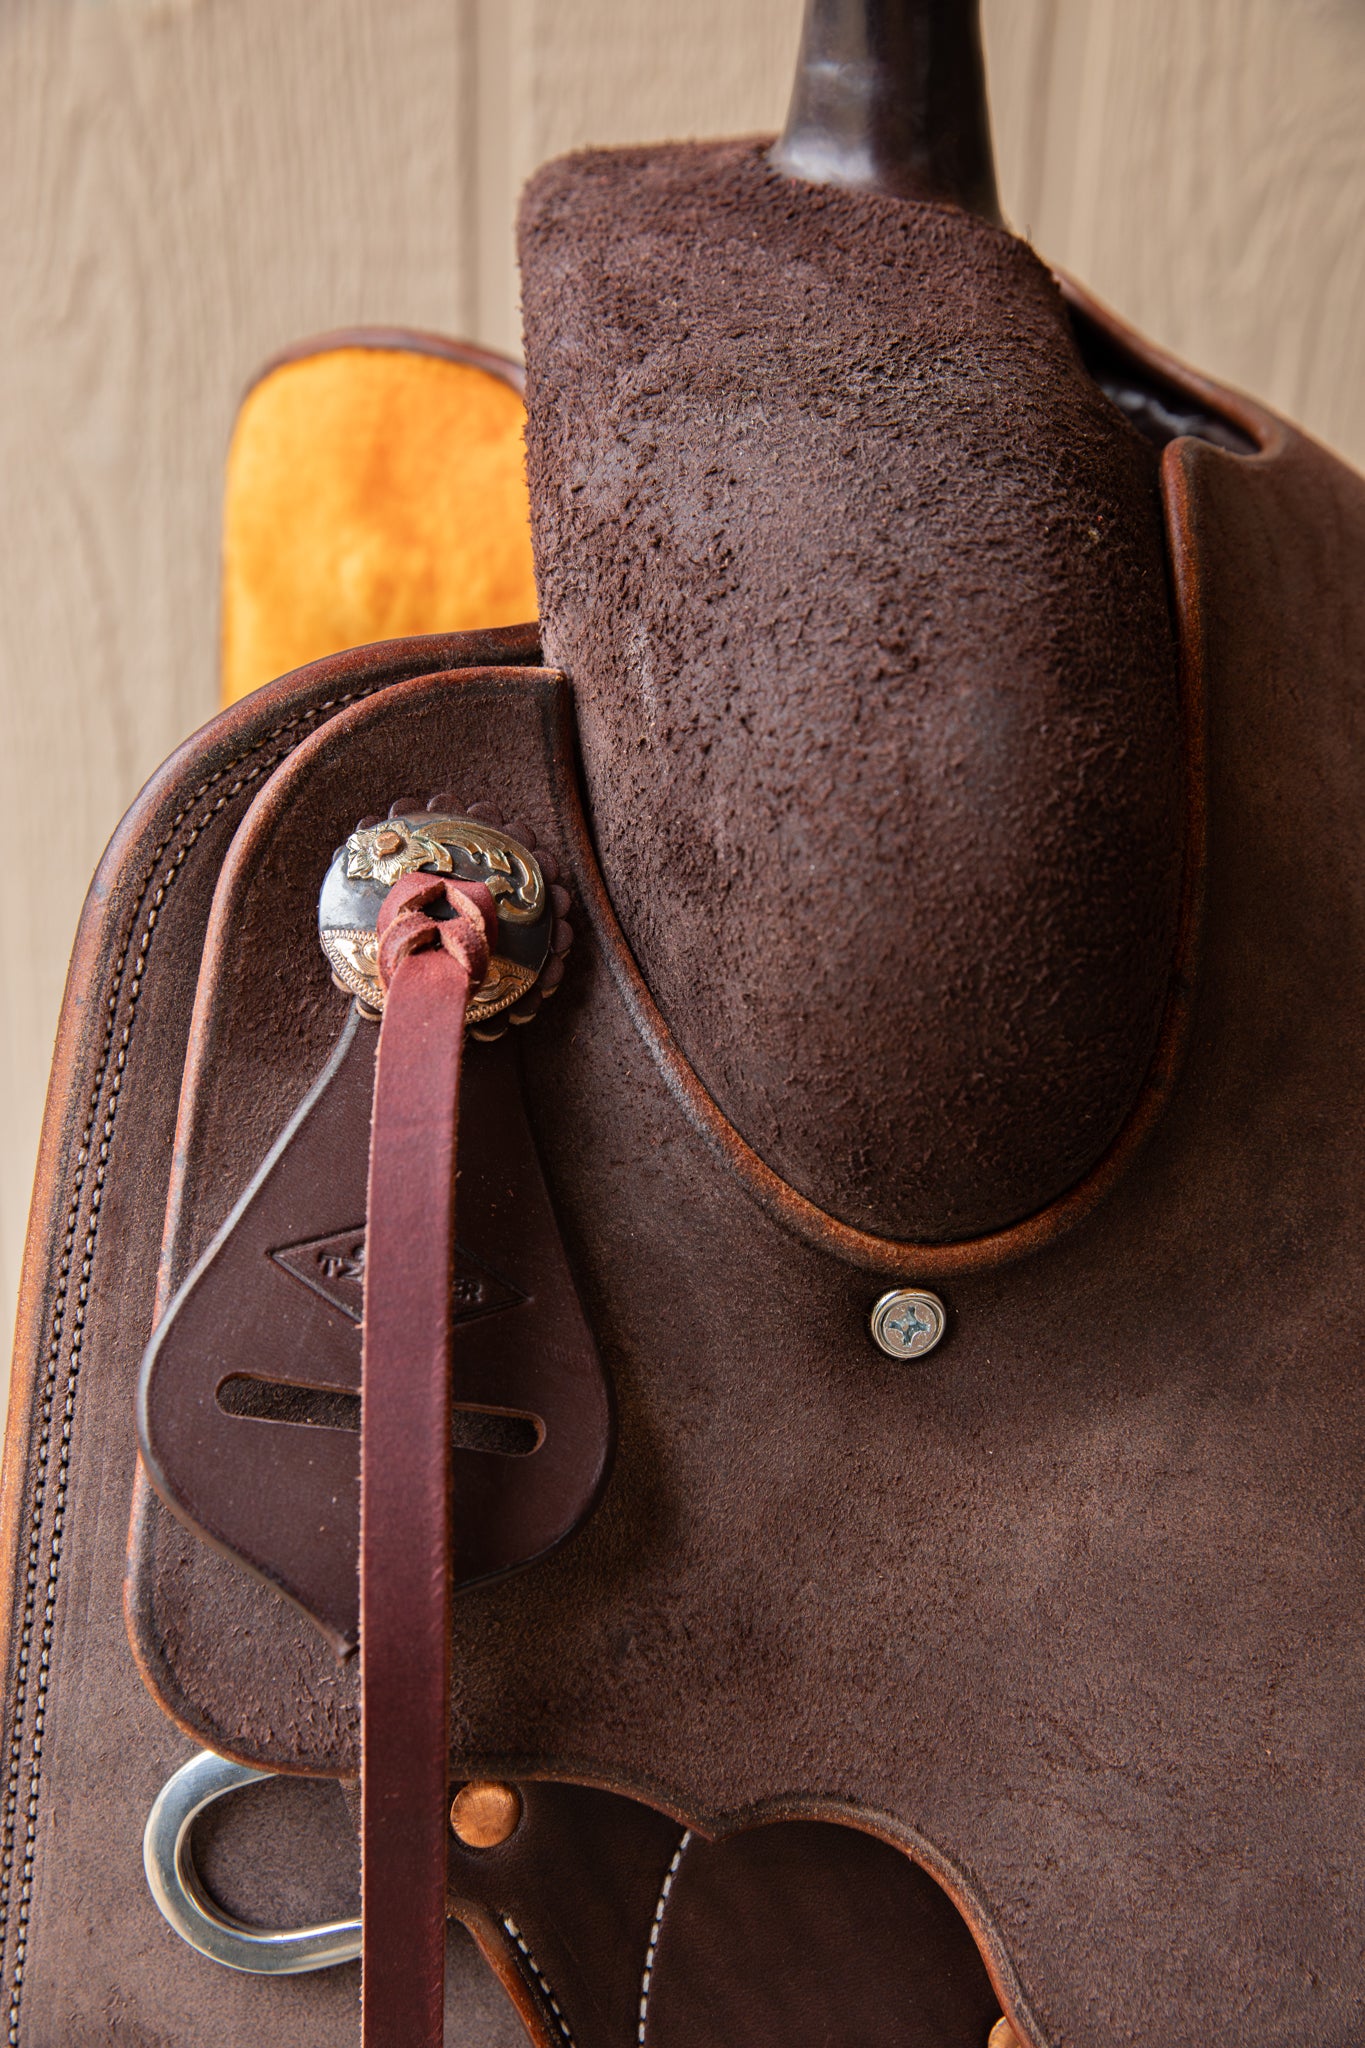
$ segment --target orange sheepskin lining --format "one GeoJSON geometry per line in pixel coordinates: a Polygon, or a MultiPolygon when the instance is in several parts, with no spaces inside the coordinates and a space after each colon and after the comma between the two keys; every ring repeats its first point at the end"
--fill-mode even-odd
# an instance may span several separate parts
{"type": "Polygon", "coordinates": [[[513,624],[536,617],[523,442],[524,407],[518,393],[484,369],[407,349],[344,346],[279,366],[249,392],[239,413],[228,457],[224,516],[223,703],[230,704],[261,684],[325,654],[390,637],[513,624]]]}

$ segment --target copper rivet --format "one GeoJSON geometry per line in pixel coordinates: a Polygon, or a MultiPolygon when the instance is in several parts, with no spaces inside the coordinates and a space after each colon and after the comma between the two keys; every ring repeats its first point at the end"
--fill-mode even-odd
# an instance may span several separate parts
{"type": "Polygon", "coordinates": [[[946,1327],[946,1310],[938,1296],[925,1290],[898,1288],[885,1293],[874,1305],[870,1318],[872,1339],[888,1356],[903,1361],[916,1360],[926,1355],[940,1342],[946,1327]]]}
{"type": "Polygon", "coordinates": [[[987,2048],[1022,2048],[1019,2038],[1008,2020],[1002,2017],[993,2027],[988,2038],[987,2048]]]}
{"type": "Polygon", "coordinates": [[[406,843],[403,833],[389,826],[377,833],[374,842],[374,851],[382,858],[390,858],[402,851],[406,843]]]}
{"type": "Polygon", "coordinates": [[[483,1849],[498,1846],[507,1841],[518,1826],[522,1810],[520,1797],[514,1787],[499,1782],[474,1781],[464,1785],[454,1798],[450,1814],[451,1827],[457,1838],[467,1847],[483,1849]]]}

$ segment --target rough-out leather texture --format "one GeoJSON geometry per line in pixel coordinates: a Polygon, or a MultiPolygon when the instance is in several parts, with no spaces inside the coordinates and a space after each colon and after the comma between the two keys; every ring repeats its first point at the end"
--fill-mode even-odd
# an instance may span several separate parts
{"type": "MultiPolygon", "coordinates": [[[[392,698],[357,730],[342,713],[306,742],[300,773],[275,777],[254,804],[223,871],[209,931],[213,973],[197,1007],[183,1090],[177,1157],[171,1180],[163,1274],[166,1299],[194,1266],[270,1146],[270,1104],[294,1103],[327,1062],[346,1012],[315,936],[318,878],[360,815],[384,809],[388,791],[432,786],[501,801],[555,852],[554,819],[563,804],[556,779],[571,771],[563,746],[564,684],[543,672],[507,669],[447,675],[434,691],[425,763],[412,749],[410,724],[392,698]],[[308,997],[294,1005],[283,1033],[277,974],[260,971],[264,960],[275,959],[308,997]]],[[[129,1590],[130,1622],[147,1677],[168,1710],[205,1743],[268,1766],[354,1772],[358,1767],[356,1670],[336,1660],[319,1630],[180,1526],[139,1486],[129,1590]]],[[[473,1046],[468,1060],[475,1080],[484,1068],[515,1048],[473,1046]]],[[[543,1296],[554,1302],[547,1271],[551,1233],[537,1231],[543,1296]]],[[[369,1128],[358,1118],[351,1134],[357,1164],[369,1155],[369,1128]]],[[[589,1412],[600,1456],[601,1404],[586,1391],[578,1406],[589,1412]]],[[[339,1180],[334,1153],[319,1148],[319,1170],[339,1180]]],[[[554,1350],[532,1329],[541,1374],[554,1350]]],[[[510,1382],[512,1361],[493,1351],[488,1363],[510,1382]]],[[[516,1388],[518,1408],[538,1375],[531,1371],[516,1388]]]]}
{"type": "MultiPolygon", "coordinates": [[[[587,920],[563,988],[518,1044],[533,1128],[618,1405],[618,1458],[599,1510],[569,1546],[517,1580],[462,1595],[455,1609],[453,1775],[572,1777],[659,1803],[704,1832],[777,1817],[843,1819],[910,1849],[962,1909],[1028,2048],[1102,2048],[1122,2038],[1205,2048],[1235,2015],[1261,2048],[1354,2048],[1362,2026],[1361,1556],[1360,1211],[1365,1199],[1365,863],[1358,824],[1365,486],[1312,444],[1244,405],[1265,450],[1247,459],[1183,440],[1163,464],[1188,698],[1206,735],[1207,871],[1188,1054],[1170,1103],[1119,1186],[1067,1235],[1030,1257],[947,1284],[949,1337],[921,1366],[896,1365],[871,1348],[865,1318],[881,1281],[783,1231],[696,1119],[666,1030],[621,941],[575,803],[566,689],[547,676],[412,681],[340,713],[283,771],[302,869],[326,861],[341,817],[396,790],[491,774],[560,858],[587,920]]],[[[332,1770],[354,1768],[354,1726],[298,1615],[167,1524],[146,1539],[175,1675],[220,1744],[332,1770]]],[[[186,1258],[212,1230],[261,1148],[327,1054],[328,1030],[281,1044],[277,974],[301,972],[300,1018],[327,996],[303,882],[280,843],[247,900],[186,1178],[186,1258]],[[248,974],[253,933],[280,939],[279,968],[248,974]]],[[[49,1865],[34,1995],[51,2014],[74,1990],[61,1958],[62,1876],[49,1865]]],[[[49,1724],[53,1772],[75,1791],[80,1729],[117,1694],[107,1666],[99,1708],[70,1698],[49,1724]]],[[[132,1853],[137,1799],[105,1781],[97,1834],[111,1867],[132,1853]]],[[[312,2013],[327,1987],[255,1987],[256,2011],[312,2013]]],[[[108,1948],[104,1966],[140,1999],[149,1980],[108,1948]]]]}
{"type": "MultiPolygon", "coordinates": [[[[140,1831],[158,1788],[196,1746],[169,1721],[139,1680],[123,1623],[121,1595],[135,1454],[131,1411],[139,1360],[150,1330],[182,1071],[204,928],[222,861],[244,811],[281,760],[340,708],[404,676],[478,663],[535,660],[538,634],[527,628],[411,640],[336,656],[271,686],[214,720],[155,775],[116,834],[95,879],[76,940],[50,1089],[22,1288],[8,1424],[3,1512],[5,1788],[0,1856],[1,2038],[35,2048],[258,2048],[266,2040],[322,2048],[358,2038],[358,1968],[277,1987],[205,1964],[163,1924],[140,1876],[140,1831]]],[[[234,1868],[224,1902],[290,1924],[345,1911],[356,1881],[354,1829],[337,1825],[334,1786],[265,1786],[224,1815],[213,1875],[234,1868]]],[[[450,1930],[447,2011],[462,2048],[514,2048],[523,2037],[504,1997],[460,1927],[450,1930]]],[[[274,1011],[280,1048],[309,1020],[331,1031],[336,999],[326,980],[290,987],[274,1011]]],[[[280,1104],[266,1094],[238,1106],[245,1136],[264,1153],[280,1104]]],[[[307,1090],[310,1068],[297,1067],[294,1102],[307,1090]]],[[[317,1637],[323,1668],[336,1663],[317,1637]]]]}
{"type": "MultiPolygon", "coordinates": [[[[546,1861],[536,1843],[568,1795],[560,1788],[524,1786],[531,1817],[516,1839],[522,1895],[509,1915],[499,1859],[484,1859],[471,1906],[469,1859],[452,1850],[450,1908],[468,1921],[502,1979],[531,2000],[524,2014],[536,2040],[559,2041],[557,2012],[582,2048],[620,2048],[646,2015],[651,2032],[686,2033],[695,2048],[730,2048],[738,2024],[753,2043],[782,2034],[801,2016],[819,2039],[834,2024],[857,2027],[859,2048],[974,2048],[999,2006],[966,1927],[937,1886],[885,1845],[846,1829],[798,1823],[713,1849],[692,1837],[685,1869],[658,1865],[647,1901],[621,1895],[639,1845],[677,1847],[680,1829],[641,1805],[580,1794],[575,1837],[581,1869],[561,1872],[563,1849],[546,1861]],[[665,1900],[682,1911],[668,1923],[676,1965],[657,1953],[665,1900]],[[694,1952],[699,1928],[717,1968],[699,1981],[694,1952]],[[825,1926],[830,1952],[812,1951],[801,1926],[825,1926]],[[620,1984],[629,1985],[630,2031],[621,2031],[620,1984]]],[[[203,1121],[270,1029],[271,983],[251,970],[273,946],[311,963],[311,906],[294,884],[295,869],[326,863],[333,807],[350,799],[359,759],[411,772],[419,752],[447,767],[460,747],[467,777],[486,733],[499,733],[517,763],[517,805],[578,835],[563,681],[530,670],[446,675],[414,694],[401,689],[330,722],[263,791],[235,840],[217,888],[182,1109],[181,1138],[186,1161],[239,1142],[230,1125],[203,1121]]],[[[335,1690],[319,1691],[312,1629],[297,1613],[193,1539],[168,1552],[181,1533],[144,1489],[128,1600],[138,1654],[165,1705],[213,1744],[269,1763],[337,1765],[330,1752],[285,1750],[283,1738],[301,1727],[325,1738],[335,1690]]],[[[195,1208],[189,1180],[176,1176],[167,1269],[175,1273],[193,1245],[195,1208]]],[[[317,1151],[319,1174],[341,1179],[335,1133],[317,1151]]],[[[488,1049],[475,1047],[468,1086],[478,1092],[488,1049]]],[[[395,1955],[404,1954],[403,1928],[387,1915],[386,1934],[395,1955]]],[[[357,1157],[369,1144],[365,1118],[352,1126],[357,1157]]],[[[291,1138],[291,1152],[309,1143],[307,1122],[291,1138]]],[[[534,1063],[536,1038],[526,1034],[523,1068],[534,1063]]],[[[344,1693],[354,1678],[336,1671],[344,1693]]]]}
{"type": "Polygon", "coordinates": [[[969,1239],[1038,1211],[1096,1164],[1131,1108],[1154,1052],[1175,950],[1182,831],[1176,674],[1154,453],[1109,405],[1081,365],[1058,287],[1022,242],[958,210],[789,180],[768,169],[759,143],[589,153],[548,165],[527,188],[521,236],[532,514],[546,655],[573,675],[589,803],[607,887],[652,992],[706,1086],[768,1166],[839,1219],[895,1239],[969,1239]]]}
{"type": "MultiPolygon", "coordinates": [[[[77,940],[34,1210],[5,1476],[7,1798],[0,1872],[7,2035],[30,2048],[354,2043],[355,1969],[273,1984],[214,1969],[163,1926],[139,1878],[139,1837],[151,1796],[190,1747],[141,1686],[118,1613],[137,1365],[148,1331],[179,1084],[208,903],[231,836],[260,783],[302,739],[295,840],[267,863],[242,936],[269,929],[273,949],[237,957],[219,994],[221,1060],[179,1175],[184,1258],[201,1250],[326,1057],[336,1011],[310,925],[319,856],[384,793],[499,776],[488,793],[543,827],[588,915],[565,983],[520,1047],[529,1109],[583,1297],[615,1381],[620,1449],[602,1505],[570,1546],[520,1578],[457,1603],[452,1773],[576,1778],[668,1807],[675,1823],[633,1805],[624,1934],[643,1963],[641,1904],[676,1852],[677,1826],[839,1818],[908,1848],[962,1907],[1027,2048],[1205,2047],[1235,2031],[1263,2048],[1356,2048],[1362,2029],[1361,1474],[1365,1073],[1365,851],[1362,846],[1365,485],[1315,446],[1247,407],[1265,451],[1248,459],[1181,441],[1163,459],[1188,701],[1204,706],[1208,827],[1204,917],[1184,1071],[1147,1145],[1100,1207],[1034,1256],[946,1283],[950,1334],[920,1367],[897,1366],[870,1347],[865,1316],[881,1280],[781,1229],[737,1152],[711,1143],[673,1044],[619,936],[574,799],[567,690],[541,674],[468,691],[443,671],[535,657],[529,637],[477,636],[341,656],[216,720],[150,787],[110,848],[77,940]]],[[[162,1515],[143,1522],[171,1657],[250,1742],[306,1768],[354,1765],[353,1711],[317,1631],[162,1515]]],[[[224,1815],[205,1862],[235,1911],[292,1920],[346,1908],[355,1852],[332,1787],[276,1780],[224,1815]]],[[[448,2022],[459,2048],[511,2048],[521,2023],[455,1931],[448,2022]]],[[[666,1985],[671,1929],[715,1925],[706,1906],[687,1912],[688,1849],[660,1931],[656,2016],[700,2007],[713,1986],[666,1985]]],[[[553,1900],[579,1912],[599,1826],[567,1791],[553,1900]]],[[[586,1914],[560,1953],[600,1953],[618,2016],[631,1973],[602,1918],[586,1914]]],[[[555,2041],[511,1935],[534,2040],[555,2041]]]]}

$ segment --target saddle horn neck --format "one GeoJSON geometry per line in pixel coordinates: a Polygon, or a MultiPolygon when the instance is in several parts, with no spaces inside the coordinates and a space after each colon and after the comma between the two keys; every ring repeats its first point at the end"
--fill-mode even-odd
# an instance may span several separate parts
{"type": "Polygon", "coordinates": [[[776,169],[795,179],[885,192],[902,198],[952,204],[996,223],[1000,222],[981,46],[978,0],[807,0],[800,53],[786,125],[769,158],[776,169]]]}

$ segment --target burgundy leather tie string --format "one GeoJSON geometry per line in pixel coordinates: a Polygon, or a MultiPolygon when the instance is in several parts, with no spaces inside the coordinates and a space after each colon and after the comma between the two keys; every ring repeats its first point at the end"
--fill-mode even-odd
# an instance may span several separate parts
{"type": "Polygon", "coordinates": [[[379,972],[387,994],[378,1047],[368,1184],[361,1448],[361,1535],[363,2048],[439,2048],[443,2039],[446,1900],[450,1560],[450,1305],[454,1258],[458,1094],[467,1002],[485,975],[497,920],[488,888],[414,873],[395,882],[378,916],[379,972]],[[426,913],[433,904],[447,903],[456,915],[440,922],[426,913]]]}

